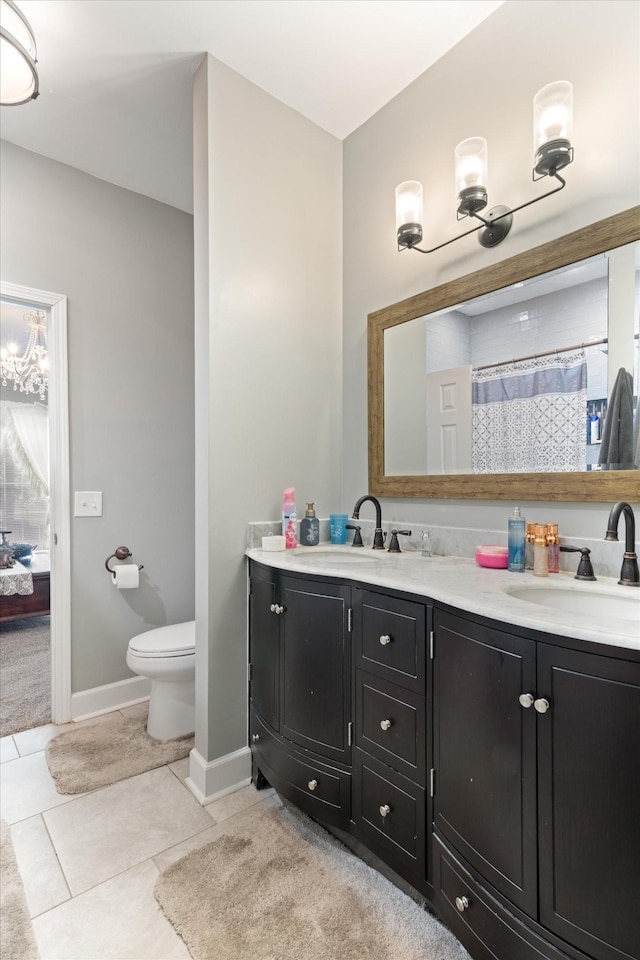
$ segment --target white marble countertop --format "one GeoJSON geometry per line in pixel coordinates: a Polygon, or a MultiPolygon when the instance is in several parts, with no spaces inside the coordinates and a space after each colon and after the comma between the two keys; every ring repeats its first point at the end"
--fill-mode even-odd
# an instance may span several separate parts
{"type": "Polygon", "coordinates": [[[437,556],[425,557],[413,552],[394,553],[320,543],[317,547],[303,547],[279,552],[248,548],[245,556],[260,563],[290,572],[336,577],[428,597],[465,611],[505,623],[576,639],[640,651],[640,588],[619,585],[615,579],[599,578],[597,582],[577,581],[572,574],[562,573],[544,578],[534,577],[531,572],[515,573],[502,569],[480,568],[473,559],[437,556]],[[569,603],[580,597],[577,611],[562,610],[511,595],[506,591],[523,587],[537,591],[548,589],[570,592],[569,603]],[[627,609],[621,614],[603,609],[609,601],[627,609]],[[596,596],[601,597],[601,603],[594,604],[596,596]]]}

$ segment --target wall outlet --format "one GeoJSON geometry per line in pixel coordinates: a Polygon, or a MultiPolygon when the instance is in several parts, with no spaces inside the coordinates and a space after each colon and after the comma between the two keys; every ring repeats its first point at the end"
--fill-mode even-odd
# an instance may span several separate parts
{"type": "Polygon", "coordinates": [[[102,491],[84,491],[80,492],[76,491],[74,505],[74,516],[79,517],[98,517],[102,516],[102,491]]]}

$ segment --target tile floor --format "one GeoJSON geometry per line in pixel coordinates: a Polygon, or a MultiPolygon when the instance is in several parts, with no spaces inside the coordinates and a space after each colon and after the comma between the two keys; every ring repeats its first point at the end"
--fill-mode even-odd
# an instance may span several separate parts
{"type": "MultiPolygon", "coordinates": [[[[49,725],[0,739],[0,815],[10,824],[13,844],[26,895],[41,960],[190,960],[188,951],[159,908],[152,892],[159,873],[181,856],[219,836],[233,822],[279,802],[271,789],[259,792],[251,785],[202,808],[183,782],[188,774],[188,758],[86,794],[66,796],[57,793],[45,760],[44,749],[50,737],[67,728],[49,725]]],[[[126,714],[142,708],[138,706],[121,711],[126,714]]]]}

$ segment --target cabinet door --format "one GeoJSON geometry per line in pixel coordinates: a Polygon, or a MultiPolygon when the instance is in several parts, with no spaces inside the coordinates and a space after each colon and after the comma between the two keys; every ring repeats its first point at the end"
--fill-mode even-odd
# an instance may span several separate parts
{"type": "Polygon", "coordinates": [[[249,655],[251,667],[250,698],[257,713],[275,730],[279,730],[279,671],[280,617],[271,609],[276,599],[275,571],[266,571],[252,564],[251,571],[249,602],[249,655]]]}
{"type": "Polygon", "coordinates": [[[538,718],[540,843],[540,920],[545,926],[599,960],[618,960],[640,956],[640,663],[562,649],[540,643],[538,653],[538,696],[549,700],[549,710],[538,718]]]}
{"type": "Polygon", "coordinates": [[[324,756],[346,763],[350,761],[351,748],[348,739],[348,725],[351,719],[350,686],[350,636],[348,632],[348,611],[350,603],[350,587],[327,584],[282,577],[280,596],[285,612],[278,618],[282,623],[281,666],[281,731],[284,736],[296,743],[324,756]]]}
{"type": "Polygon", "coordinates": [[[521,694],[535,691],[535,643],[437,610],[435,614],[434,672],[434,766],[435,770],[434,819],[435,827],[472,866],[512,902],[534,917],[537,909],[536,784],[536,713],[532,708],[524,709],[518,701],[521,694]]]}

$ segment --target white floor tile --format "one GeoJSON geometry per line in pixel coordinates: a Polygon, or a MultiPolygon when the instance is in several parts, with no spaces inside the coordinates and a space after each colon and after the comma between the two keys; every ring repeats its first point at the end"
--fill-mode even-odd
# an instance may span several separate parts
{"type": "Polygon", "coordinates": [[[108,715],[104,715],[81,721],[71,722],[60,725],[48,724],[19,733],[14,735],[19,754],[24,756],[44,750],[48,742],[60,733],[80,727],[103,722],[108,715]]]}
{"type": "Polygon", "coordinates": [[[51,808],[66,804],[75,799],[71,796],[65,796],[57,793],[53,780],[49,772],[43,751],[15,759],[0,765],[0,808],[2,812],[2,818],[10,824],[26,819],[51,808]]]}
{"type": "Polygon", "coordinates": [[[28,907],[32,918],[47,911],[69,899],[71,895],[52,844],[41,815],[14,824],[11,828],[11,837],[19,870],[21,875],[28,907]]]}
{"type": "Polygon", "coordinates": [[[15,759],[19,756],[14,740],[13,736],[7,736],[0,739],[0,763],[15,759]]]}
{"type": "Polygon", "coordinates": [[[165,766],[123,781],[84,796],[71,803],[45,813],[44,818],[73,896],[153,856],[163,850],[211,826],[211,819],[193,796],[165,766]]]}
{"type": "Polygon", "coordinates": [[[160,853],[153,858],[160,871],[163,872],[174,863],[193,851],[201,848],[221,836],[228,830],[235,826],[241,821],[249,818],[264,810],[269,806],[282,806],[279,798],[273,791],[271,795],[258,803],[246,807],[231,817],[226,818],[223,822],[214,825],[208,829],[160,853]]]}
{"type": "Polygon", "coordinates": [[[169,769],[173,772],[184,785],[189,775],[189,756],[168,765],[169,769]]]}
{"type": "Polygon", "coordinates": [[[152,861],[146,861],[35,919],[33,925],[41,960],[162,960],[191,960],[186,947],[163,914],[152,892],[159,873],[152,861]]]}
{"type": "Polygon", "coordinates": [[[215,822],[219,823],[228,818],[233,816],[242,810],[272,795],[274,791],[270,788],[260,791],[256,790],[255,786],[251,784],[205,806],[205,810],[212,816],[215,822]]]}

